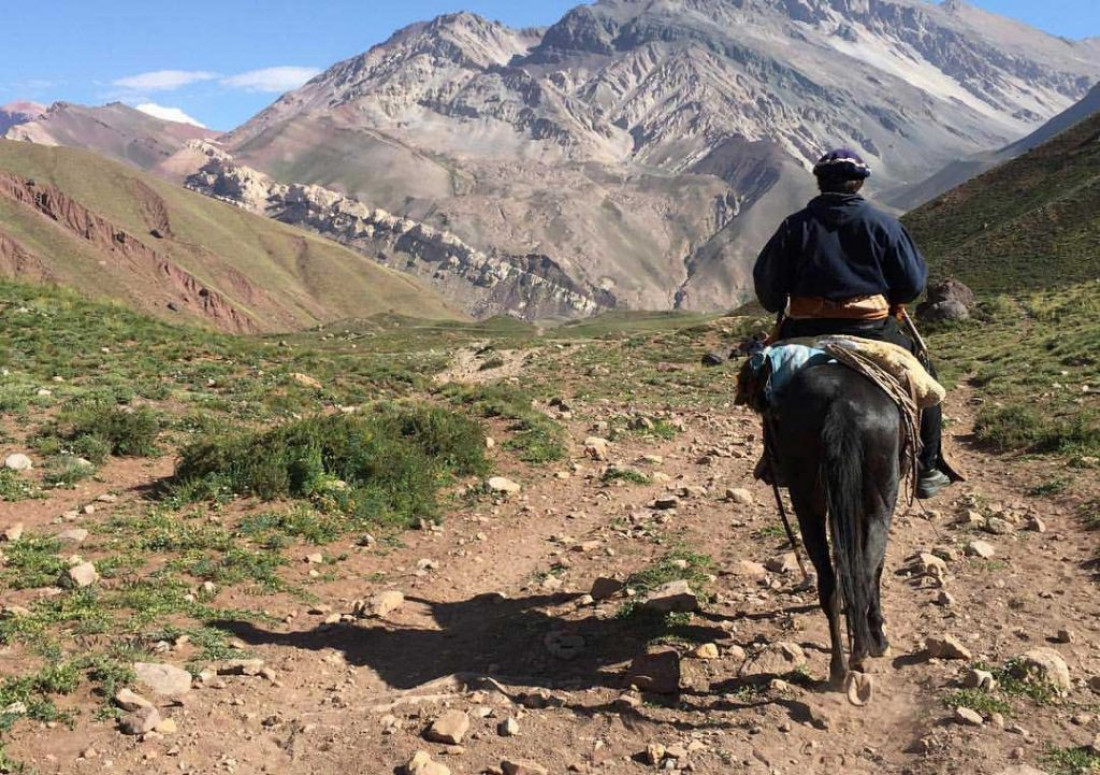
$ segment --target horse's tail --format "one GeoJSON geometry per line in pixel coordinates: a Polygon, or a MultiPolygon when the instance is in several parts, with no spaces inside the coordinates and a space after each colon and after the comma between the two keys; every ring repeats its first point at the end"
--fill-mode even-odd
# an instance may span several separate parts
{"type": "Polygon", "coordinates": [[[870,606],[871,580],[864,553],[864,524],[866,520],[863,487],[863,446],[858,418],[846,410],[843,402],[836,402],[828,410],[823,426],[822,439],[824,449],[823,474],[838,582],[845,601],[849,631],[856,643],[864,647],[872,641],[868,617],[870,606]]]}

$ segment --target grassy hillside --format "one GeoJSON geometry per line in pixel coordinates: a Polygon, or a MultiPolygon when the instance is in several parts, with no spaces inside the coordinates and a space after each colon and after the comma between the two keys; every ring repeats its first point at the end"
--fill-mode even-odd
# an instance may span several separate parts
{"type": "Polygon", "coordinates": [[[34,181],[30,189],[57,199],[57,191],[76,203],[65,214],[84,208],[110,223],[110,229],[125,232],[124,251],[115,240],[89,236],[81,218],[48,217],[30,204],[0,194],[0,232],[33,260],[0,262],[5,274],[75,286],[91,297],[120,300],[143,311],[170,318],[188,315],[224,328],[263,331],[290,330],[344,318],[389,313],[421,318],[444,319],[458,318],[435,293],[415,281],[336,244],[202,196],[86,152],[0,140],[0,174],[7,173],[21,183],[34,181]],[[252,323],[232,326],[213,308],[214,297],[252,323]],[[206,288],[214,295],[203,295],[198,288],[206,288]],[[181,271],[165,270],[164,262],[181,271]]]}
{"type": "Polygon", "coordinates": [[[1005,165],[975,179],[907,215],[904,220],[928,258],[936,276],[956,276],[978,292],[1013,293],[1021,290],[1064,287],[1100,277],[1100,115],[1094,115],[1046,144],[1005,165]]]}

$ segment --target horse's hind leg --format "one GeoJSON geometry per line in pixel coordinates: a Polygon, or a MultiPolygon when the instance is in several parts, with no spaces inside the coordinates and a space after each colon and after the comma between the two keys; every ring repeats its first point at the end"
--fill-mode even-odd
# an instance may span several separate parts
{"type": "Polygon", "coordinates": [[[836,689],[843,687],[847,674],[844,657],[844,647],[841,628],[841,612],[840,593],[832,564],[827,534],[826,509],[823,497],[818,494],[801,493],[797,487],[792,487],[790,491],[793,504],[798,517],[804,545],[818,576],[819,603],[827,618],[831,642],[830,683],[836,689]]]}
{"type": "Polygon", "coordinates": [[[872,642],[867,646],[871,657],[881,657],[887,655],[890,649],[890,645],[884,630],[884,619],[881,602],[881,581],[885,560],[885,553],[889,530],[889,511],[887,510],[883,519],[882,512],[872,515],[868,527],[868,534],[865,548],[867,567],[873,569],[872,587],[870,597],[871,604],[868,614],[872,642]]]}

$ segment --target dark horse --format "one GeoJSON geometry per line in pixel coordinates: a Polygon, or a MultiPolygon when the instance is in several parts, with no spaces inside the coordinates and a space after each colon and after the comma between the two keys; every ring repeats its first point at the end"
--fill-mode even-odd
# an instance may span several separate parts
{"type": "MultiPolygon", "coordinates": [[[[803,368],[793,379],[769,417],[773,454],[781,479],[787,483],[807,551],[818,575],[820,603],[828,619],[832,651],[829,676],[834,686],[845,685],[850,670],[862,675],[866,658],[886,656],[889,646],[883,627],[880,587],[888,535],[901,481],[899,461],[902,422],[898,408],[885,392],[864,376],[843,365],[832,363],[803,368]],[[850,661],[846,667],[840,625],[842,598],[852,644],[850,661]],[[830,560],[829,532],[832,539],[836,568],[830,560]]],[[[862,685],[870,692],[870,680],[858,675],[862,685]]]]}

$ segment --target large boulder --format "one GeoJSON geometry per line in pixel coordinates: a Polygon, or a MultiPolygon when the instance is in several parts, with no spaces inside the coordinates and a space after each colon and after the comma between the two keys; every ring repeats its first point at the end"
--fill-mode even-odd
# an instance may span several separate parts
{"type": "Polygon", "coordinates": [[[936,285],[929,289],[927,299],[917,307],[917,315],[924,322],[935,322],[965,320],[970,317],[970,312],[975,303],[974,293],[962,283],[953,279],[949,279],[936,285]]]}

